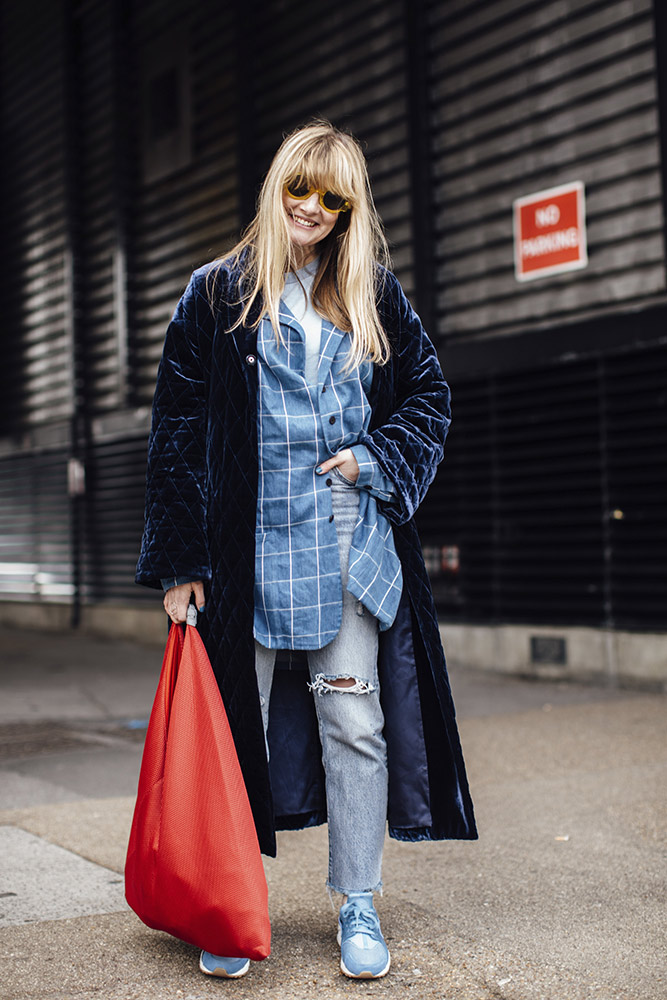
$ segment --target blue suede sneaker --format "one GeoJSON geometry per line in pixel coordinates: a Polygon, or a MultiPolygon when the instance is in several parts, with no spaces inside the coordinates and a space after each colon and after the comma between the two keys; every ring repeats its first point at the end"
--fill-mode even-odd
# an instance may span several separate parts
{"type": "Polygon", "coordinates": [[[373,904],[371,892],[366,894],[351,894],[340,910],[339,917],[338,942],[341,947],[341,962],[340,967],[343,974],[350,978],[372,979],[384,977],[389,970],[391,962],[390,955],[380,928],[379,918],[373,904]]]}
{"type": "Polygon", "coordinates": [[[202,972],[208,975],[223,978],[239,978],[243,976],[248,972],[250,965],[250,960],[245,958],[234,958],[218,956],[202,950],[200,957],[199,967],[202,972]]]}

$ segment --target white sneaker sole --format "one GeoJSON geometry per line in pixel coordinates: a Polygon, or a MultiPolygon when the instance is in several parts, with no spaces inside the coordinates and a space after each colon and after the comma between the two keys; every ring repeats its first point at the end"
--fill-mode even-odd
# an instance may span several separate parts
{"type": "Polygon", "coordinates": [[[391,957],[389,957],[387,964],[383,970],[378,973],[374,973],[369,971],[364,971],[357,973],[350,972],[345,965],[342,959],[340,965],[341,971],[346,977],[354,979],[378,979],[384,977],[389,971],[391,963],[391,957]]]}
{"type": "MultiPolygon", "coordinates": [[[[391,955],[388,953],[388,960],[386,965],[382,971],[376,973],[366,970],[356,973],[354,973],[348,970],[341,955],[340,967],[342,974],[349,978],[356,979],[378,979],[387,975],[391,965],[391,955]]],[[[337,936],[337,943],[341,946],[341,933],[339,928],[337,936]]]]}
{"type": "Polygon", "coordinates": [[[250,960],[247,960],[246,965],[242,967],[237,973],[229,973],[220,967],[219,966],[219,971],[209,971],[204,965],[200,953],[199,966],[201,972],[209,976],[220,978],[225,978],[229,979],[234,978],[240,978],[246,975],[250,967],[250,960]]]}

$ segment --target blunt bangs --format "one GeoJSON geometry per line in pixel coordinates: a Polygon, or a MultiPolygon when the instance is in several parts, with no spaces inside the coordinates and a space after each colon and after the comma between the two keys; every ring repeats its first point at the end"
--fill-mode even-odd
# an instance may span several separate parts
{"type": "Polygon", "coordinates": [[[291,161],[285,164],[285,176],[282,184],[292,181],[301,176],[314,187],[330,191],[347,199],[353,204],[357,204],[364,187],[359,185],[363,180],[363,175],[359,176],[360,172],[356,164],[349,162],[349,153],[345,147],[320,142],[305,151],[295,149],[291,161]],[[343,149],[348,155],[341,156],[343,149]]]}

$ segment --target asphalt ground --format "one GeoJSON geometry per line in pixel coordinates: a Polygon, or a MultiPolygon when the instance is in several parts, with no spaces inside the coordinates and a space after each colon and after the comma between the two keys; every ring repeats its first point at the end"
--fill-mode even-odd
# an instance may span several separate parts
{"type": "Polygon", "coordinates": [[[665,829],[666,696],[563,683],[525,680],[464,669],[452,671],[452,684],[480,834],[480,841],[406,844],[387,839],[384,868],[385,894],[375,900],[392,956],[392,968],[385,980],[352,982],[339,975],[335,914],[324,887],[327,863],[326,827],[279,834],[278,858],[266,860],[273,935],[271,956],[239,981],[212,980],[198,973],[196,949],[143,925],[124,903],[122,873],[145,728],[161,663],[161,650],[152,645],[1,628],[0,737],[0,998],[19,1000],[192,1000],[223,995],[299,1000],[374,995],[392,998],[547,1000],[665,1000],[665,829]]]}

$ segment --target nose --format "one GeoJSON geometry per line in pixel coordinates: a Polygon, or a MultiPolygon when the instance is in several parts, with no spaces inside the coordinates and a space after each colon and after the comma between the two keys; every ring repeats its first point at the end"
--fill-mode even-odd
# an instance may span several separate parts
{"type": "Polygon", "coordinates": [[[319,196],[317,192],[313,192],[309,197],[301,202],[301,208],[307,210],[312,213],[316,213],[319,208],[319,196]]]}

